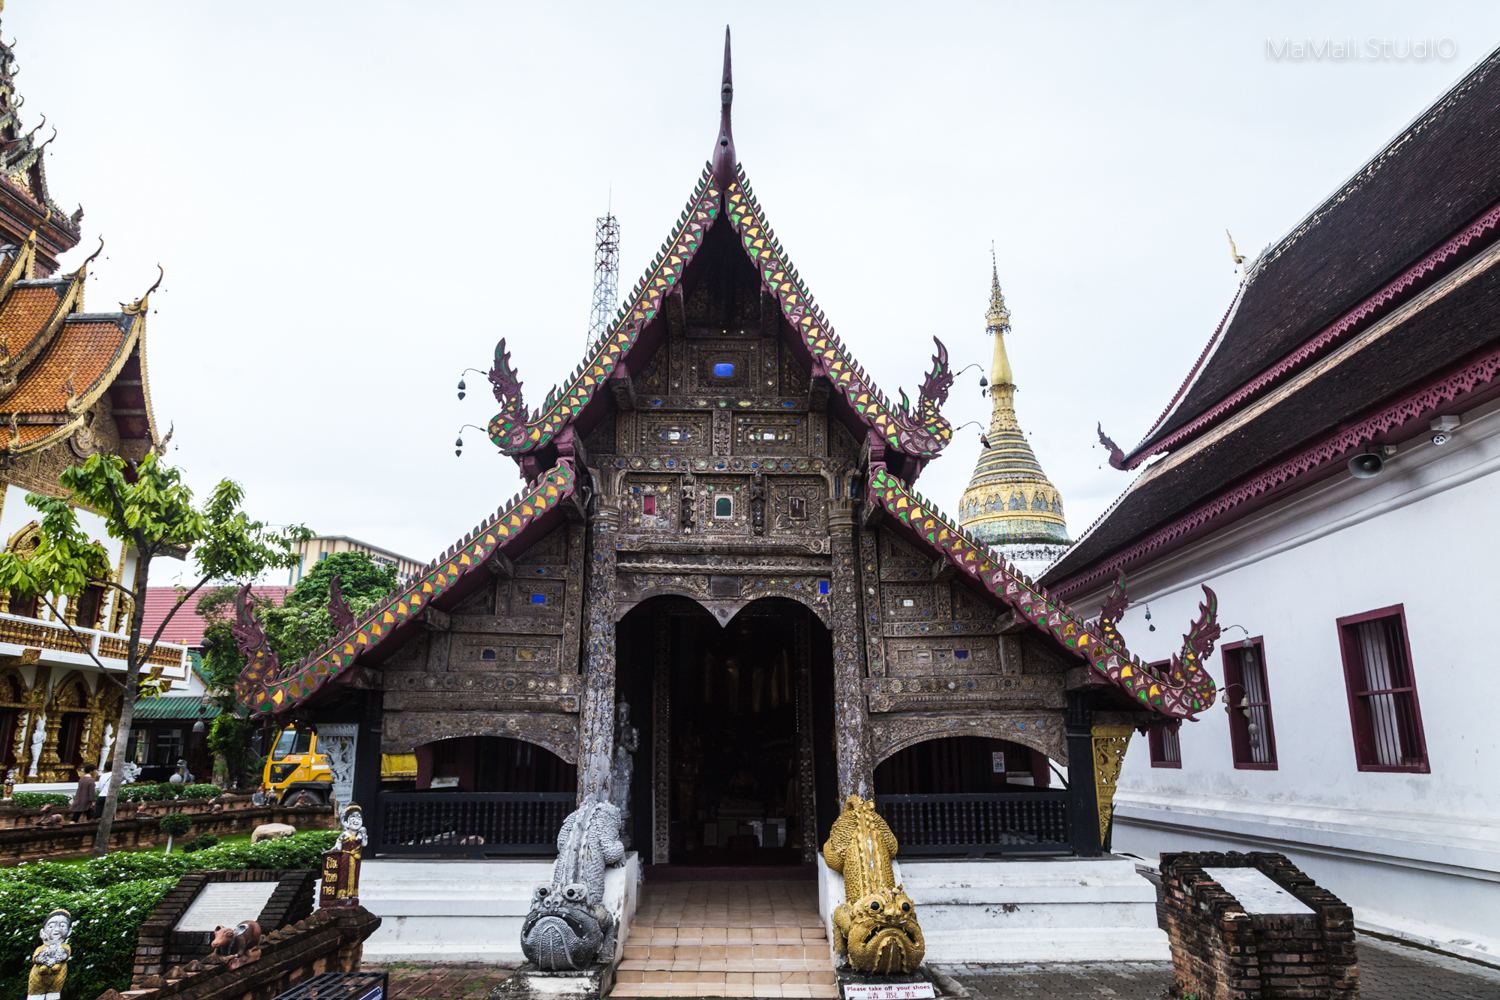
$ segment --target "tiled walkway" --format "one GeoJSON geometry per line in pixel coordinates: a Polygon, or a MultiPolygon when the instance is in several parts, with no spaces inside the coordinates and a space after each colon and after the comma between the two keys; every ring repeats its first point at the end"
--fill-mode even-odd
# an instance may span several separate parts
{"type": "Polygon", "coordinates": [[[647,883],[628,939],[612,997],[674,997],[693,996],[834,998],[838,995],[826,936],[818,915],[816,883],[808,881],[647,883]]]}
{"type": "MultiPolygon", "coordinates": [[[[1069,963],[947,966],[942,969],[965,987],[973,1000],[1056,1000],[1085,997],[1119,1000],[1160,1000],[1173,983],[1173,965],[1166,963],[1069,963]]],[[[1362,936],[1358,940],[1362,1000],[1500,1000],[1500,970],[1362,936]]]]}

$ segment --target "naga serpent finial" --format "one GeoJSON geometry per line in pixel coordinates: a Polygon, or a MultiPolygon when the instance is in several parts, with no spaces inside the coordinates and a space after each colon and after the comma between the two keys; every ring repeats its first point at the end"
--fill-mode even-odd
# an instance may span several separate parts
{"type": "Polygon", "coordinates": [[[1100,443],[1110,452],[1108,461],[1112,468],[1123,471],[1125,467],[1124,454],[1117,444],[1102,430],[1102,423],[1099,423],[1097,431],[1100,443]]]}
{"type": "Polygon", "coordinates": [[[164,277],[164,270],[159,263],[159,276],[155,283],[135,302],[129,305],[122,304],[122,309],[125,313],[136,315],[144,314],[147,308],[149,297],[161,284],[164,277]]]}
{"type": "Polygon", "coordinates": [[[526,412],[522,395],[522,383],[516,370],[511,367],[509,354],[506,348],[506,341],[503,337],[496,346],[494,363],[488,375],[494,395],[503,412],[515,419],[525,421],[526,412]]]}
{"type": "Polygon", "coordinates": [[[1200,602],[1199,616],[1192,624],[1185,635],[1182,650],[1173,656],[1168,669],[1174,683],[1185,684],[1197,679],[1194,675],[1203,669],[1202,664],[1211,653],[1222,630],[1217,621],[1217,599],[1213,589],[1203,585],[1206,601],[1200,602]]]}
{"type": "Polygon", "coordinates": [[[1123,635],[1118,631],[1117,622],[1128,606],[1128,600],[1125,573],[1121,570],[1107,595],[1100,612],[1099,625],[1105,636],[1110,642],[1124,649],[1126,645],[1123,635]]]}
{"type": "Polygon", "coordinates": [[[356,618],[342,594],[340,584],[340,575],[334,574],[329,583],[329,595],[328,610],[337,634],[342,635],[355,627],[356,618]]]}

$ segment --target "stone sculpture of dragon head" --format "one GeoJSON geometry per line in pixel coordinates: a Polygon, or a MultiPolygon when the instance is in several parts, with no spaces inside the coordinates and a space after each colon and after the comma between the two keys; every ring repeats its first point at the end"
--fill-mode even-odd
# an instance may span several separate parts
{"type": "Polygon", "coordinates": [[[558,836],[558,855],[551,885],[538,887],[521,930],[521,946],[526,958],[543,971],[581,970],[611,956],[617,927],[603,903],[605,867],[620,864],[626,852],[620,838],[621,811],[614,805],[591,796],[565,819],[558,836]]]}
{"type": "Polygon", "coordinates": [[[830,869],[843,874],[846,899],[833,912],[835,952],[858,972],[881,975],[903,974],[915,971],[925,954],[925,941],[917,919],[914,905],[901,886],[895,884],[891,858],[899,848],[893,833],[874,807],[874,801],[851,795],[832,827],[822,853],[830,869]]]}

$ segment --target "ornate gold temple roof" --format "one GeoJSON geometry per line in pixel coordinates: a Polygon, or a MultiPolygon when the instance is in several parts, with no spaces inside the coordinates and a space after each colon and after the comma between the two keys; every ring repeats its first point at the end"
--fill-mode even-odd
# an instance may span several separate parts
{"type": "Polygon", "coordinates": [[[1017,421],[1014,408],[1015,385],[1003,338],[1010,332],[1010,314],[1000,290],[997,266],[992,272],[991,302],[986,315],[988,333],[994,337],[994,353],[990,373],[992,412],[985,445],[959,507],[959,525],[990,545],[1065,545],[1069,543],[1061,497],[1054,485],[1048,480],[1017,421]]]}

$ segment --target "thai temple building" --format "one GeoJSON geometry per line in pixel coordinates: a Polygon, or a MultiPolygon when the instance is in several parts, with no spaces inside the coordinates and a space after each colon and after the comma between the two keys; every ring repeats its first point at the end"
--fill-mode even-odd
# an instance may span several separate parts
{"type": "Polygon", "coordinates": [[[987,543],[994,552],[1028,575],[1037,575],[1066,550],[1069,541],[1061,496],[1042,469],[1018,421],[1014,407],[1015,383],[1003,338],[1011,332],[1011,317],[1002,293],[996,268],[992,273],[991,300],[986,316],[988,334],[994,338],[993,358],[988,379],[992,410],[988,430],[982,439],[983,450],[959,507],[959,524],[973,536],[987,543]]]}
{"type": "MultiPolygon", "coordinates": [[[[369,837],[362,894],[394,919],[366,944],[366,956],[415,961],[441,945],[454,960],[517,960],[519,915],[497,912],[493,899],[529,899],[524,870],[469,862],[553,851],[560,824],[573,809],[608,800],[625,814],[624,836],[646,881],[709,878],[727,868],[772,867],[809,880],[847,796],[872,799],[897,832],[908,884],[916,884],[922,857],[990,857],[984,878],[1023,878],[1015,856],[1068,858],[1139,894],[1132,931],[1084,932],[1073,914],[1074,938],[1107,944],[1098,957],[1132,957],[1124,941],[1160,949],[1150,890],[1126,861],[1101,857],[1109,837],[1114,776],[1131,734],[1206,711],[1216,685],[1197,664],[1218,633],[1210,598],[1177,658],[1152,666],[1133,656],[1112,624],[1125,601],[1076,612],[1042,592],[991,546],[1052,547],[1067,541],[1060,502],[1017,428],[1002,338],[1007,321],[997,283],[989,327],[996,338],[994,438],[970,491],[1005,508],[975,513],[986,534],[971,533],[916,491],[915,480],[953,437],[941,410],[954,377],[940,341],[914,401],[897,402],[875,385],[792,265],[736,155],[730,115],[732,91],[727,44],[714,149],[650,264],[607,331],[556,388],[532,395],[500,341],[488,376],[499,408],[487,430],[496,450],[516,462],[527,485],[403,585],[301,663],[279,663],[243,606],[241,701],[266,724],[311,726],[330,755],[336,799],[364,805],[369,837]],[[381,782],[381,754],[414,754],[417,778],[399,791],[381,782]],[[432,858],[423,888],[404,883],[413,869],[382,858],[432,858]],[[446,939],[460,914],[470,945],[446,939]]],[[[998,954],[1036,956],[1067,944],[1044,915],[1030,932],[980,913],[980,894],[954,910],[954,932],[929,929],[928,956],[998,954]]]]}
{"type": "MultiPolygon", "coordinates": [[[[45,165],[48,144],[22,125],[14,82],[19,68],[12,48],[0,41],[0,442],[0,542],[26,560],[40,543],[39,513],[25,502],[26,494],[68,496],[58,479],[64,470],[102,452],[137,462],[163,443],[152,414],[145,361],[145,330],[149,294],[116,309],[90,310],[84,296],[92,256],[65,273],[57,259],[80,243],[83,209],[66,214],[49,191],[45,165]]],[[[0,591],[0,775],[34,786],[75,781],[84,764],[101,764],[112,752],[123,689],[115,678],[126,671],[126,643],[131,603],[118,589],[92,585],[73,599],[0,591]]],[[[191,683],[187,648],[162,642],[149,658],[149,667],[177,689],[191,683]]],[[[102,522],[83,511],[80,525],[110,549],[116,582],[134,577],[134,550],[103,534],[102,522]]],[[[167,749],[179,755],[191,717],[167,749]]],[[[148,762],[153,749],[141,743],[133,757],[148,762]]]]}

